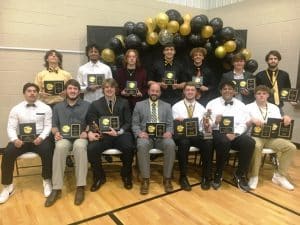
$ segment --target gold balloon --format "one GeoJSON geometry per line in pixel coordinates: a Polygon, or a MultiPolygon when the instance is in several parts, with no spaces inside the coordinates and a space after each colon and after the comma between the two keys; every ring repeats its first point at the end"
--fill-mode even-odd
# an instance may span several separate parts
{"type": "Polygon", "coordinates": [[[167,14],[165,13],[159,13],[156,18],[156,23],[160,29],[163,29],[167,27],[169,20],[169,18],[167,14]]]}
{"type": "Polygon", "coordinates": [[[249,49],[244,48],[244,49],[241,50],[241,52],[244,56],[246,59],[247,62],[251,57],[251,53],[249,49]]]}
{"type": "Polygon", "coordinates": [[[191,27],[189,23],[184,22],[180,27],[180,34],[184,36],[186,36],[190,34],[191,32],[191,27]]]}
{"type": "Polygon", "coordinates": [[[114,62],[115,58],[115,54],[114,53],[111,49],[107,48],[106,48],[101,52],[101,56],[104,61],[110,63],[114,62]]]}
{"type": "Polygon", "coordinates": [[[177,21],[173,20],[169,22],[167,26],[167,30],[171,33],[176,33],[179,29],[179,23],[177,21]]]}
{"type": "Polygon", "coordinates": [[[210,38],[213,34],[213,30],[212,26],[206,25],[208,26],[204,26],[201,30],[201,37],[206,38],[210,38]]]}
{"type": "Polygon", "coordinates": [[[148,17],[145,21],[145,25],[146,24],[148,28],[148,32],[150,33],[155,30],[156,26],[156,24],[155,19],[149,18],[148,17]]]}
{"type": "Polygon", "coordinates": [[[228,40],[230,41],[226,41],[224,44],[225,49],[227,53],[229,53],[235,51],[236,47],[236,42],[232,40],[228,40]]]}
{"type": "Polygon", "coordinates": [[[125,37],[122,35],[115,35],[115,39],[116,37],[119,41],[120,40],[121,43],[123,48],[125,48],[125,37]]]}
{"type": "Polygon", "coordinates": [[[226,54],[226,51],[224,46],[218,46],[215,50],[215,54],[217,58],[224,58],[226,54]]]}
{"type": "Polygon", "coordinates": [[[148,32],[146,38],[146,42],[150,45],[155,45],[158,41],[158,34],[155,32],[148,32]]]}
{"type": "Polygon", "coordinates": [[[186,16],[185,14],[183,18],[185,22],[190,22],[191,20],[191,15],[190,14],[186,14],[186,16]]]}

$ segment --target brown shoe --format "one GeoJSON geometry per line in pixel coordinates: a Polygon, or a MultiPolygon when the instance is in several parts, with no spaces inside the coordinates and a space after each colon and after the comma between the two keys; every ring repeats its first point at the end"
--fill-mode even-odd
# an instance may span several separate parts
{"type": "Polygon", "coordinates": [[[74,204],[76,205],[80,205],[84,200],[84,186],[78,186],[76,190],[74,204]]]}
{"type": "Polygon", "coordinates": [[[149,190],[149,178],[143,178],[142,181],[140,188],[140,194],[144,195],[147,194],[148,194],[149,190]]]}
{"type": "Polygon", "coordinates": [[[165,192],[168,193],[173,191],[173,186],[172,185],[171,178],[164,178],[163,182],[164,186],[165,192]]]}

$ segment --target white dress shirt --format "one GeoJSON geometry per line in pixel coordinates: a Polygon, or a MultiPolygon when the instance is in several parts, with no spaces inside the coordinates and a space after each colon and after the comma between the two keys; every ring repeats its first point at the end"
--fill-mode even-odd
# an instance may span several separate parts
{"type": "MultiPolygon", "coordinates": [[[[229,104],[225,106],[225,102],[223,98],[224,97],[219,97],[212,100],[207,104],[206,109],[211,109],[212,113],[212,118],[214,122],[215,120],[217,115],[228,116],[233,116],[234,118],[234,133],[239,134],[243,134],[247,129],[246,122],[249,121],[249,116],[246,110],[246,107],[244,103],[239,100],[235,98],[232,98],[233,104],[231,105],[229,104]]],[[[213,130],[219,130],[219,126],[214,123],[213,126],[213,130]]]]}
{"type": "Polygon", "coordinates": [[[13,107],[10,112],[8,120],[7,131],[9,139],[12,142],[18,139],[19,129],[19,124],[28,123],[36,123],[36,133],[44,140],[49,134],[51,130],[52,124],[52,111],[50,107],[44,103],[38,100],[34,104],[35,106],[28,107],[26,100],[13,107]]]}
{"type": "MultiPolygon", "coordinates": [[[[173,118],[175,119],[180,117],[185,119],[188,118],[189,118],[188,111],[186,107],[186,104],[188,107],[190,103],[184,100],[182,100],[173,105],[172,110],[173,118]]],[[[198,118],[199,120],[199,131],[202,132],[203,130],[203,125],[202,120],[206,112],[205,108],[199,103],[196,101],[195,101],[192,103],[194,107],[193,116],[191,117],[195,118],[198,118]]]]}
{"type": "Polygon", "coordinates": [[[77,79],[80,84],[81,88],[81,91],[84,92],[84,100],[89,101],[87,102],[92,102],[99,99],[99,98],[103,96],[102,88],[97,89],[95,92],[85,90],[88,86],[87,75],[90,74],[104,74],[104,78],[106,79],[108,78],[112,78],[112,73],[110,67],[105,64],[100,62],[101,61],[97,61],[97,63],[94,63],[90,61],[89,62],[79,67],[78,72],[77,79]]]}
{"type": "Polygon", "coordinates": [[[259,120],[265,123],[267,122],[268,118],[272,118],[281,119],[282,117],[279,110],[278,106],[275,105],[271,103],[267,103],[266,113],[264,110],[260,109],[256,102],[257,101],[255,101],[251,103],[246,105],[246,109],[249,114],[250,118],[254,118],[259,120]],[[266,115],[264,114],[265,112],[266,114],[266,115]]]}

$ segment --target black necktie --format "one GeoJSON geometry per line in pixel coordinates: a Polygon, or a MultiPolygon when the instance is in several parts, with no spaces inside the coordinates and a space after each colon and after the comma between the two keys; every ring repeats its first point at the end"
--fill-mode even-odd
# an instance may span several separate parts
{"type": "Polygon", "coordinates": [[[28,104],[30,103],[26,104],[26,107],[36,107],[36,105],[34,104],[28,104]]]}
{"type": "Polygon", "coordinates": [[[233,101],[228,101],[230,102],[225,102],[225,106],[229,104],[229,105],[233,105],[233,101]]]}
{"type": "Polygon", "coordinates": [[[112,102],[113,101],[109,100],[109,108],[112,113],[113,111],[113,107],[112,102]]]}

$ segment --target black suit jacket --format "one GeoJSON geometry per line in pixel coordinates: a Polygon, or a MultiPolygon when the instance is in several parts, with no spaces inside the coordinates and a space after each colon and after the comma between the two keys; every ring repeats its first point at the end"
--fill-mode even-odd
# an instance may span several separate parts
{"type": "MultiPolygon", "coordinates": [[[[277,79],[277,83],[279,91],[279,93],[281,92],[282,88],[291,88],[291,84],[290,80],[289,75],[288,73],[282,70],[279,70],[278,73],[277,79]]],[[[267,72],[265,69],[264,71],[260,71],[256,76],[256,85],[265,85],[271,89],[273,88],[273,86],[267,74],[267,72]]],[[[268,101],[274,104],[274,95],[272,94],[270,94],[268,101]]],[[[280,103],[279,107],[281,107],[283,106],[283,102],[281,100],[280,103]]]]}
{"type": "Polygon", "coordinates": [[[127,100],[120,97],[116,97],[116,102],[113,109],[113,114],[110,113],[105,97],[101,97],[101,98],[91,103],[90,107],[87,114],[87,124],[92,125],[94,121],[97,124],[99,124],[99,118],[102,116],[119,116],[120,129],[122,129],[125,131],[130,131],[131,125],[131,113],[129,105],[127,100]]]}
{"type": "MultiPolygon", "coordinates": [[[[254,96],[254,91],[249,91],[249,95],[242,95],[242,101],[244,104],[248,104],[254,101],[255,97],[254,96]]],[[[233,71],[229,71],[229,72],[223,74],[222,77],[222,81],[225,80],[233,81],[234,79],[234,75],[233,71]]],[[[255,78],[252,73],[246,71],[243,73],[244,77],[245,80],[250,79],[255,79],[255,78]]]]}

